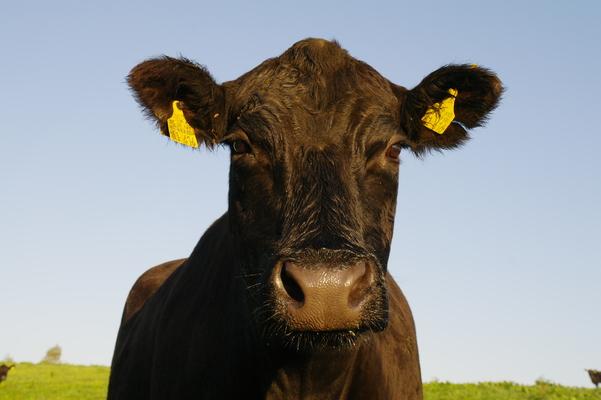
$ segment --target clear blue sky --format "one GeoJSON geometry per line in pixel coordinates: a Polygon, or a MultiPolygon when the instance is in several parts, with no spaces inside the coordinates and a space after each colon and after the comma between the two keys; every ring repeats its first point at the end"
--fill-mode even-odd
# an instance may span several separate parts
{"type": "Polygon", "coordinates": [[[219,81],[231,80],[305,36],[337,38],[355,57],[365,60],[398,85],[412,86],[431,71],[449,62],[472,62],[494,69],[507,85],[506,97],[487,127],[473,132],[474,139],[463,149],[418,160],[408,155],[403,159],[391,269],[411,303],[417,325],[424,380],[438,379],[457,381],[508,380],[530,383],[541,376],[568,385],[589,385],[583,368],[601,368],[601,260],[601,158],[601,89],[599,43],[601,36],[601,3],[593,1],[565,2],[516,1],[342,2],[149,2],[20,1],[4,3],[0,17],[0,290],[0,358],[7,354],[18,360],[39,361],[50,346],[61,344],[66,362],[109,364],[125,296],[133,282],[147,268],[162,261],[187,256],[206,227],[226,210],[228,156],[226,150],[193,152],[168,142],[142,116],[123,82],[132,66],[154,54],[184,55],[206,65],[219,81]]]}

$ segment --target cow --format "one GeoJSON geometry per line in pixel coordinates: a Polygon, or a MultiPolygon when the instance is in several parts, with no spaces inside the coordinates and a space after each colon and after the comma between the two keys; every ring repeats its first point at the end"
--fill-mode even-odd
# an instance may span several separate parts
{"type": "Polygon", "coordinates": [[[6,380],[7,378],[8,373],[10,370],[10,369],[14,368],[14,365],[8,366],[4,364],[0,365],[0,383],[6,380]]]}
{"type": "MultiPolygon", "coordinates": [[[[394,84],[365,63],[354,58],[335,41],[309,38],[298,42],[279,56],[268,60],[236,79],[218,85],[204,67],[184,58],[159,57],[142,62],[131,70],[127,80],[136,100],[162,133],[177,143],[192,147],[225,145],[230,151],[228,210],[206,230],[188,258],[164,263],[147,271],[136,281],[127,298],[113,357],[108,399],[422,399],[422,385],[414,322],[407,300],[387,270],[396,205],[400,151],[423,155],[431,151],[457,148],[469,138],[468,130],[482,125],[498,103],[504,87],[493,71],[474,65],[447,65],[429,74],[413,90],[394,84]]],[[[202,191],[203,182],[190,181],[202,191]]]]}
{"type": "Polygon", "coordinates": [[[592,369],[585,369],[586,372],[588,372],[590,378],[592,383],[598,388],[599,383],[601,383],[601,371],[592,369]]]}

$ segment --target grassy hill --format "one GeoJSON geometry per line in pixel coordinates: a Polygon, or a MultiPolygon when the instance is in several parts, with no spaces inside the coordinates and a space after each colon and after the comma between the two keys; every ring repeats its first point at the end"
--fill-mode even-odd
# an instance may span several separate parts
{"type": "Polygon", "coordinates": [[[524,385],[520,385],[510,382],[503,382],[468,384],[438,383],[433,382],[424,384],[425,400],[586,400],[601,400],[601,389],[590,389],[567,387],[544,381],[537,381],[535,385],[528,386],[524,385]]]}
{"type": "MultiPolygon", "coordinates": [[[[64,364],[60,365],[19,363],[16,368],[10,371],[7,381],[0,384],[0,400],[98,400],[105,399],[109,368],[101,366],[80,366],[64,364]]],[[[469,384],[458,384],[435,382],[425,384],[425,400],[601,400],[601,390],[565,387],[540,380],[536,385],[524,386],[508,382],[469,384]]]]}
{"type": "Polygon", "coordinates": [[[0,384],[0,400],[83,400],[102,399],[106,398],[106,388],[108,380],[109,368],[101,366],[83,366],[63,364],[57,365],[43,364],[19,363],[9,373],[6,381],[0,384]]]}

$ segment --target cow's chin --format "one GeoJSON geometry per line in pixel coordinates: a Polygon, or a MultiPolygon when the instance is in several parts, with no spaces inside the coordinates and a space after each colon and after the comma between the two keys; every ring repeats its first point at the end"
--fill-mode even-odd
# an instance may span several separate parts
{"type": "Polygon", "coordinates": [[[322,331],[302,331],[290,329],[285,321],[271,321],[263,328],[264,338],[269,347],[303,354],[318,353],[322,353],[334,351],[346,351],[351,350],[370,337],[372,333],[379,332],[385,329],[388,323],[388,317],[387,308],[377,315],[373,315],[363,324],[359,327],[354,329],[322,331]]]}
{"type": "Polygon", "coordinates": [[[357,346],[361,341],[366,339],[370,330],[365,329],[363,330],[350,330],[328,331],[315,332],[309,331],[291,331],[284,336],[277,338],[276,342],[282,349],[299,353],[317,353],[335,351],[343,351],[350,350],[357,346]]]}

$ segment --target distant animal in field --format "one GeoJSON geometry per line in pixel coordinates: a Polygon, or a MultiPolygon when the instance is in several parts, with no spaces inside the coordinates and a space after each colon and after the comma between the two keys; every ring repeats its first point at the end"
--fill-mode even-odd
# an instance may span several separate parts
{"type": "Polygon", "coordinates": [[[587,371],[593,384],[598,388],[599,383],[601,383],[601,371],[597,370],[589,369],[585,369],[585,371],[587,371]]]}
{"type": "Polygon", "coordinates": [[[6,380],[9,370],[14,367],[14,365],[8,366],[4,364],[3,364],[1,365],[0,366],[0,383],[6,380]]]}

